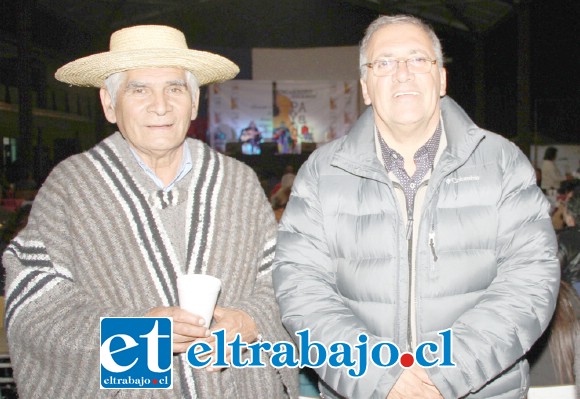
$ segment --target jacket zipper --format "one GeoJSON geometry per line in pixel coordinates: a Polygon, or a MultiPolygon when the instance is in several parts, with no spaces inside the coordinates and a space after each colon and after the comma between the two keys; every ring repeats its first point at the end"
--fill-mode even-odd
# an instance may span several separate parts
{"type": "MultiPolygon", "coordinates": [[[[414,211],[416,195],[420,188],[428,184],[429,180],[422,181],[413,196],[412,206],[407,211],[407,216],[406,237],[408,248],[407,254],[408,258],[409,281],[408,292],[408,307],[407,330],[407,351],[412,352],[414,348],[413,339],[415,335],[412,327],[413,305],[416,299],[413,290],[415,275],[413,271],[413,239],[414,211]]],[[[395,183],[394,185],[401,189],[405,193],[400,184],[395,183]]],[[[406,204],[406,195],[404,199],[406,204]]]]}
{"type": "MultiPolygon", "coordinates": [[[[412,304],[414,300],[413,291],[413,281],[414,277],[412,261],[412,252],[413,230],[413,209],[408,212],[407,231],[406,235],[408,247],[408,260],[409,276],[408,299],[408,312],[407,335],[407,350],[412,353],[413,347],[413,340],[412,323],[411,318],[413,313],[412,310],[412,304]]],[[[413,206],[414,208],[414,200],[413,202],[413,206]]]]}

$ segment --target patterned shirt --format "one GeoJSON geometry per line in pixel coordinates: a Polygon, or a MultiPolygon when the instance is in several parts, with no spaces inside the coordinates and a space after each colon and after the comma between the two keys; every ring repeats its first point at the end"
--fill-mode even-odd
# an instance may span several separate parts
{"type": "Polygon", "coordinates": [[[434,133],[426,143],[415,152],[414,159],[416,169],[413,176],[409,177],[404,167],[404,159],[400,154],[388,146],[380,134],[377,128],[375,129],[378,136],[383,160],[387,172],[393,172],[401,184],[406,200],[407,212],[410,216],[414,206],[415,195],[422,181],[428,171],[433,169],[435,157],[439,146],[442,130],[441,122],[439,123],[434,133]]]}

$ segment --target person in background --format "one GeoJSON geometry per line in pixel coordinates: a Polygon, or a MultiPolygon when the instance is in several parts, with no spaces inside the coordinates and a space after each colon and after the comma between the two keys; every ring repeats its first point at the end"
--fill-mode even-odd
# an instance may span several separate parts
{"type": "Polygon", "coordinates": [[[284,210],[289,199],[293,183],[296,176],[292,165],[287,165],[282,176],[280,181],[272,190],[270,197],[270,201],[275,214],[276,220],[279,222],[282,216],[284,210]]]}
{"type": "Polygon", "coordinates": [[[294,171],[294,167],[291,165],[287,165],[284,170],[284,173],[280,179],[273,187],[270,193],[270,198],[272,198],[282,186],[289,187],[291,187],[292,184],[296,175],[294,171]]]}
{"type": "Polygon", "coordinates": [[[284,170],[284,174],[283,174],[281,179],[283,182],[285,178],[290,178],[293,180],[296,174],[293,166],[291,165],[287,165],[284,170]]]}
{"type": "Polygon", "coordinates": [[[556,392],[561,392],[558,388],[562,386],[573,386],[576,382],[575,366],[576,339],[580,331],[579,325],[580,315],[580,297],[570,283],[562,279],[558,296],[557,306],[550,324],[544,333],[533,346],[526,356],[530,364],[530,388],[541,387],[545,393],[548,386],[554,389],[551,398],[560,398],[556,392]]]}
{"type": "Polygon", "coordinates": [[[564,220],[564,216],[567,204],[567,203],[572,197],[579,187],[580,189],[580,180],[576,179],[566,180],[562,181],[557,191],[557,194],[552,205],[552,209],[551,213],[552,223],[554,228],[557,232],[564,228],[566,224],[564,220]]]}
{"type": "Polygon", "coordinates": [[[541,187],[542,175],[542,173],[541,168],[537,167],[535,167],[536,180],[536,184],[540,187],[541,187]]]}
{"type": "Polygon", "coordinates": [[[574,286],[577,292],[580,293],[580,227],[576,222],[580,216],[580,187],[577,187],[574,193],[566,203],[563,213],[563,220],[566,227],[558,233],[558,256],[562,269],[564,279],[574,286]]]}
{"type": "MultiPolygon", "coordinates": [[[[580,283],[580,231],[576,225],[576,219],[580,214],[580,194],[577,187],[575,193],[569,196],[567,202],[564,203],[563,218],[566,227],[558,233],[558,257],[562,273],[556,309],[549,326],[526,356],[530,363],[530,379],[532,387],[549,387],[575,384],[576,379],[575,368],[575,354],[578,350],[576,342],[576,338],[580,332],[580,299],[579,295],[580,283]]],[[[562,187],[568,182],[564,181],[562,187]]]]}
{"type": "Polygon", "coordinates": [[[271,197],[271,204],[275,214],[276,219],[279,223],[290,196],[291,191],[294,178],[291,179],[283,179],[281,185],[271,197]]]}
{"type": "Polygon", "coordinates": [[[240,69],[229,60],[216,54],[188,49],[184,33],[167,26],[144,25],[125,28],[111,34],[110,51],[78,59],[60,68],[54,76],[67,84],[100,88],[100,99],[106,119],[120,129],[89,150],[63,161],[52,171],[34,201],[27,225],[4,252],[3,263],[7,271],[5,321],[12,364],[20,398],[94,398],[101,397],[132,398],[293,398],[298,396],[297,370],[273,368],[269,363],[263,368],[194,369],[188,365],[185,353],[193,342],[206,339],[216,350],[211,330],[225,329],[228,343],[239,333],[244,343],[256,342],[260,336],[269,341],[290,340],[282,325],[272,287],[271,268],[276,239],[276,224],[271,207],[254,172],[248,166],[214,151],[200,141],[185,137],[191,122],[197,116],[200,85],[232,79],[240,69]],[[145,391],[100,389],[99,333],[100,317],[173,317],[173,388],[145,391]],[[222,280],[221,291],[210,328],[205,328],[203,318],[179,308],[176,281],[181,274],[210,274],[222,280]]]}
{"type": "MultiPolygon", "coordinates": [[[[476,126],[458,104],[446,95],[447,79],[440,42],[431,28],[414,16],[381,16],[368,27],[360,46],[361,83],[364,102],[369,106],[347,135],[316,150],[299,170],[280,227],[272,277],[284,324],[291,333],[308,328],[311,339],[327,346],[340,342],[355,347],[364,333],[368,349],[383,341],[393,343],[403,352],[414,352],[422,342],[441,342],[440,332],[451,329],[453,367],[428,367],[397,363],[387,369],[370,361],[365,374],[358,379],[348,376],[348,367],[317,367],[323,398],[377,399],[424,398],[524,398],[529,382],[527,362],[522,358],[548,325],[555,307],[560,277],[555,236],[548,213],[549,205],[537,184],[534,171],[525,155],[507,139],[476,126]]],[[[443,359],[441,344],[429,354],[429,359],[443,359]]]]}
{"type": "Polygon", "coordinates": [[[229,125],[225,123],[220,123],[212,129],[207,132],[206,138],[209,145],[214,149],[222,153],[226,154],[227,150],[227,143],[236,141],[236,134],[233,128],[229,125]]]}
{"type": "Polygon", "coordinates": [[[248,126],[241,131],[239,139],[242,143],[242,153],[250,155],[259,155],[261,152],[260,144],[262,140],[261,132],[259,131],[255,122],[251,121],[248,126]]]}
{"type": "Polygon", "coordinates": [[[561,173],[558,167],[555,162],[557,155],[558,150],[554,147],[548,147],[545,151],[544,157],[541,168],[541,174],[542,178],[541,187],[547,195],[555,195],[555,191],[560,187],[561,182],[565,180],[566,177],[561,173]]]}
{"type": "Polygon", "coordinates": [[[580,159],[579,161],[579,165],[577,169],[572,173],[572,177],[576,179],[580,179],[580,159]]]}

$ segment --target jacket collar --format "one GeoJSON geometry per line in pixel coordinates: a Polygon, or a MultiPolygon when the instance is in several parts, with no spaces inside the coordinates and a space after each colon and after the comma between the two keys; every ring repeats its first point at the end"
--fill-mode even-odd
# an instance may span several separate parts
{"type": "Polygon", "coordinates": [[[390,182],[385,169],[376,155],[374,135],[374,115],[372,107],[368,107],[358,119],[353,126],[336,151],[331,161],[331,165],[341,168],[348,172],[368,178],[377,180],[385,183],[390,182]]]}
{"type": "Polygon", "coordinates": [[[441,101],[441,112],[446,134],[448,144],[446,150],[454,159],[465,161],[473,151],[477,145],[485,136],[484,132],[474,123],[460,106],[450,97],[446,96],[441,101]]]}
{"type": "Polygon", "coordinates": [[[433,188],[437,187],[440,181],[447,175],[465,163],[469,157],[480,143],[485,137],[484,131],[477,126],[457,103],[446,95],[441,102],[441,111],[447,142],[447,146],[434,169],[431,179],[433,188]]]}
{"type": "MultiPolygon", "coordinates": [[[[377,158],[375,147],[374,132],[374,116],[372,107],[368,107],[359,118],[334,154],[331,164],[348,172],[387,183],[390,182],[384,167],[377,158]]],[[[440,178],[463,164],[485,136],[484,132],[478,128],[461,107],[449,97],[445,96],[441,101],[441,113],[447,141],[447,146],[435,168],[433,178],[440,178]]]]}

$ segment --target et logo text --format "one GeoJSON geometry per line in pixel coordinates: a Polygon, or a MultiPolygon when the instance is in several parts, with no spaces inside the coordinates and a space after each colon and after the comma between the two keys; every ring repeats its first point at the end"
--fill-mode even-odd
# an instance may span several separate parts
{"type": "Polygon", "coordinates": [[[102,317],[100,323],[100,381],[101,389],[167,389],[172,388],[172,319],[160,317],[102,317]]]}

